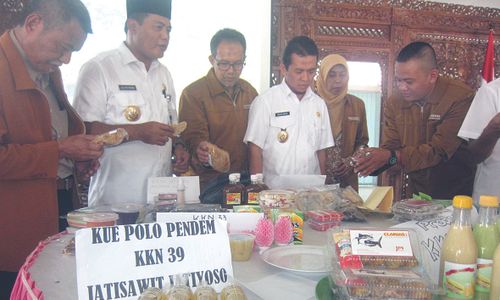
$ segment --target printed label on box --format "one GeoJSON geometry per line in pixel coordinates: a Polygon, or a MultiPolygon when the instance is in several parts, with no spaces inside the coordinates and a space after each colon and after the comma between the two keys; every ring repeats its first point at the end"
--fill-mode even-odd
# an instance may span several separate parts
{"type": "Polygon", "coordinates": [[[357,255],[368,255],[391,256],[413,256],[413,253],[409,236],[409,232],[406,230],[382,230],[378,231],[374,230],[354,230],[350,229],[350,236],[352,248],[352,254],[357,255]]]}

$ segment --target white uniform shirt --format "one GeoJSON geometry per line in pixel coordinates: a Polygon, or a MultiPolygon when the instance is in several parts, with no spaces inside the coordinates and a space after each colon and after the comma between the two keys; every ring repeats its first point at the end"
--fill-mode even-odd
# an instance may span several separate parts
{"type": "Polygon", "coordinates": [[[320,174],[319,162],[316,151],[330,147],[334,145],[327,108],[323,100],[309,88],[301,100],[293,93],[284,80],[281,84],[273,87],[255,99],[252,103],[249,114],[249,121],[244,139],[245,143],[251,142],[263,150],[263,173],[266,183],[272,188],[274,179],[281,175],[303,175],[320,174]],[[288,140],[283,143],[278,142],[278,134],[284,129],[288,134],[288,140]]]}
{"type": "MultiPolygon", "coordinates": [[[[154,121],[170,124],[177,121],[174,86],[169,70],[157,61],[153,62],[148,72],[143,63],[136,58],[123,42],[119,48],[100,54],[83,65],[79,77],[75,94],[74,106],[84,121],[89,122],[96,121],[112,125],[117,124],[136,124],[154,121]],[[128,121],[123,112],[130,104],[139,107],[141,114],[139,119],[135,121],[128,121]]],[[[171,175],[171,161],[172,143],[170,139],[164,146],[151,145],[138,141],[127,142],[115,147],[105,148],[104,153],[100,160],[101,165],[97,172],[91,179],[89,193],[89,206],[104,205],[123,202],[145,203],[147,196],[147,181],[149,177],[166,176],[171,175]]]]}
{"type": "MultiPolygon", "coordinates": [[[[459,131],[458,136],[465,139],[478,139],[486,126],[495,115],[500,112],[500,78],[487,84],[483,84],[476,94],[474,99],[459,131]]],[[[495,195],[500,197],[500,185],[497,180],[500,176],[500,143],[498,140],[490,156],[478,165],[475,177],[473,192],[473,198],[478,204],[480,195],[495,195]]]]}

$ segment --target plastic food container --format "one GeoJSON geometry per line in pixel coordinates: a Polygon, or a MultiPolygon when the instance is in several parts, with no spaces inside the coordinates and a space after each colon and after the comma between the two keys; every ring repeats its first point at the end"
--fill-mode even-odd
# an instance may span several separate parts
{"type": "Polygon", "coordinates": [[[90,213],[86,213],[78,211],[72,211],[67,214],[67,220],[68,224],[70,227],[81,228],[86,228],[87,222],[82,219],[90,213]]]}
{"type": "Polygon", "coordinates": [[[341,222],[339,221],[333,221],[321,222],[317,222],[311,219],[310,218],[307,222],[310,227],[315,230],[320,231],[325,231],[331,228],[335,227],[340,226],[341,222]]]}
{"type": "Polygon", "coordinates": [[[294,208],[295,200],[296,193],[292,191],[286,190],[267,190],[259,192],[259,204],[267,218],[271,218],[271,209],[280,208],[294,208]]]}
{"type": "Polygon", "coordinates": [[[253,246],[255,238],[255,236],[251,234],[240,233],[238,234],[230,234],[229,238],[230,240],[230,245],[232,260],[237,261],[246,261],[250,259],[253,250],[253,246]]]}
{"type": "Polygon", "coordinates": [[[342,221],[343,215],[342,213],[332,210],[314,210],[306,213],[307,217],[312,220],[316,222],[322,222],[322,223],[335,221],[338,222],[342,221]]]}
{"type": "Polygon", "coordinates": [[[343,214],[333,210],[313,210],[315,211],[310,211],[305,214],[308,218],[307,222],[312,229],[320,231],[325,231],[329,229],[340,225],[343,217],[343,214]]]}
{"type": "Polygon", "coordinates": [[[340,227],[330,230],[328,248],[332,257],[333,269],[331,277],[336,286],[337,292],[347,299],[432,299],[432,294],[440,292],[438,286],[431,283],[420,262],[419,242],[417,234],[410,229],[355,228],[344,228],[340,227]]]}
{"type": "Polygon", "coordinates": [[[112,211],[116,212],[117,213],[119,217],[117,223],[118,225],[131,224],[135,224],[139,216],[140,211],[143,207],[143,205],[136,203],[120,203],[112,206],[112,211]]]}
{"type": "Polygon", "coordinates": [[[441,213],[445,208],[440,204],[433,203],[432,201],[413,199],[405,199],[393,205],[392,209],[395,218],[401,221],[418,220],[423,220],[434,217],[441,213]]]}
{"type": "Polygon", "coordinates": [[[112,226],[116,225],[116,221],[117,221],[119,217],[118,214],[114,213],[89,213],[84,216],[83,219],[86,225],[85,227],[95,227],[112,226]]]}
{"type": "Polygon", "coordinates": [[[237,205],[233,206],[233,212],[245,212],[258,213],[262,211],[261,207],[258,205],[237,205]]]}

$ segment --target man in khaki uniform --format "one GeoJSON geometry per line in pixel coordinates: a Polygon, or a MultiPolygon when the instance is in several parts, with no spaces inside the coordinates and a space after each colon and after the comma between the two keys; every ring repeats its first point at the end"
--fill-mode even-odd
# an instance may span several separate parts
{"type": "Polygon", "coordinates": [[[396,165],[408,173],[409,193],[425,192],[434,198],[449,199],[458,194],[471,195],[475,171],[475,166],[465,141],[456,136],[473,98],[474,92],[461,81],[439,77],[434,49],[429,44],[422,42],[414,42],[403,48],[396,59],[395,75],[398,92],[386,102],[384,113],[385,120],[381,148],[369,148],[369,156],[359,161],[355,169],[362,177],[396,165]]]}
{"type": "Polygon", "coordinates": [[[239,78],[245,63],[246,42],[244,36],[238,31],[226,28],[218,31],[211,40],[211,54],[209,58],[212,67],[206,75],[194,82],[184,89],[180,98],[179,109],[179,121],[186,121],[188,125],[182,136],[192,154],[192,167],[200,178],[201,192],[205,189],[208,183],[213,180],[221,174],[208,166],[208,142],[216,145],[229,153],[231,166],[229,172],[248,172],[248,160],[247,147],[243,140],[247,126],[248,114],[251,102],[257,95],[257,91],[246,81],[239,78]]]}

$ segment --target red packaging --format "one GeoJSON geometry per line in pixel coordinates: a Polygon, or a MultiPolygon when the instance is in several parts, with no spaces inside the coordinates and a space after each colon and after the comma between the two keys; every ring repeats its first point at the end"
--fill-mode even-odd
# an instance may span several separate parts
{"type": "Polygon", "coordinates": [[[315,222],[318,223],[334,222],[340,223],[343,218],[343,214],[339,212],[332,210],[314,210],[312,211],[308,211],[306,215],[315,222]]]}
{"type": "Polygon", "coordinates": [[[338,226],[340,225],[341,221],[337,221],[319,222],[314,221],[316,220],[310,219],[308,221],[309,226],[313,229],[319,231],[325,231],[333,227],[338,226]]]}

